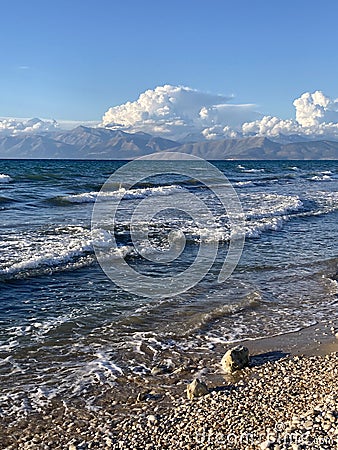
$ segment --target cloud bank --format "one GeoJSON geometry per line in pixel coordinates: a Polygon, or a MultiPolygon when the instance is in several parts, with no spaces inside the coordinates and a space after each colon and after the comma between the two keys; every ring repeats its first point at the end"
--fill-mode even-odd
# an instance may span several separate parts
{"type": "Polygon", "coordinates": [[[265,115],[257,111],[257,106],[253,104],[236,104],[233,97],[202,92],[189,87],[165,85],[148,90],[141,94],[137,100],[109,108],[104,115],[100,124],[96,122],[64,121],[59,122],[34,118],[29,120],[9,118],[0,119],[0,135],[37,134],[66,129],[71,129],[81,124],[91,127],[96,126],[122,130],[128,132],[144,132],[154,135],[183,142],[206,139],[208,140],[252,136],[264,136],[272,138],[279,138],[292,135],[297,135],[306,139],[331,139],[338,140],[338,99],[333,99],[325,95],[322,91],[308,92],[304,93],[292,102],[295,109],[295,118],[285,119],[265,115]]]}
{"type": "Polygon", "coordinates": [[[36,118],[25,120],[18,119],[12,118],[8,118],[4,119],[0,119],[0,133],[8,135],[15,135],[23,133],[37,133],[55,131],[59,129],[59,124],[55,121],[47,121],[36,118]]]}
{"type": "Polygon", "coordinates": [[[255,120],[262,116],[254,110],[254,105],[244,105],[228,104],[232,97],[211,94],[195,90],[188,87],[165,85],[157,87],[153,90],[148,90],[141,94],[135,102],[128,102],[122,105],[109,108],[103,117],[101,126],[128,131],[142,131],[168,138],[181,139],[189,135],[198,135],[202,133],[205,137],[209,136],[209,128],[211,136],[227,133],[228,129],[236,129],[249,118],[255,120]]]}
{"type": "Polygon", "coordinates": [[[250,104],[233,104],[233,97],[210,94],[182,86],[163,85],[142,93],[136,101],[112,107],[105,113],[99,126],[115,129],[121,129],[128,132],[145,132],[155,135],[176,140],[187,140],[197,138],[214,139],[243,137],[254,135],[272,137],[277,137],[283,135],[298,135],[311,138],[327,138],[338,139],[338,100],[331,99],[322,92],[305,93],[293,101],[295,109],[295,119],[281,119],[277,117],[265,116],[257,111],[256,105],[250,104]]]}

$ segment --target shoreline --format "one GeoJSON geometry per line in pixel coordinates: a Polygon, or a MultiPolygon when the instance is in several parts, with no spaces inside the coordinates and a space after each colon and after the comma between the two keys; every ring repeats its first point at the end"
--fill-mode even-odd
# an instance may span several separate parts
{"type": "MultiPolygon", "coordinates": [[[[203,359],[203,366],[173,374],[163,374],[149,377],[151,380],[125,380],[130,390],[130,394],[123,402],[114,400],[114,391],[107,392],[98,402],[96,410],[90,411],[79,401],[65,405],[61,402],[57,402],[39,413],[30,414],[12,426],[4,421],[0,421],[0,447],[8,450],[29,449],[56,450],[54,449],[83,450],[91,448],[104,449],[136,449],[140,448],[159,449],[165,445],[159,446],[152,440],[153,434],[149,434],[149,430],[159,430],[159,424],[162,423],[161,440],[166,441],[166,423],[172,419],[172,415],[194,414],[195,420],[201,425],[195,409],[206,404],[211,412],[216,408],[217,412],[227,411],[231,404],[231,392],[254,389],[257,394],[255,382],[260,379],[265,380],[260,389],[269,386],[269,394],[277,396],[275,400],[275,414],[279,409],[278,404],[280,400],[280,382],[284,383],[291,376],[285,373],[285,367],[289,367],[292,375],[297,374],[294,387],[301,389],[304,384],[313,389],[316,396],[317,372],[327,360],[334,368],[338,361],[338,340],[330,329],[335,324],[329,323],[323,323],[292,333],[237,343],[249,347],[251,358],[251,366],[232,375],[225,375],[220,366],[220,349],[216,349],[208,362],[203,359]],[[210,394],[203,398],[190,401],[186,399],[186,386],[197,376],[207,383],[210,394]],[[147,441],[141,440],[143,446],[137,446],[137,440],[145,435],[147,441]],[[127,438],[125,445],[121,446],[121,435],[127,438]],[[277,382],[280,370],[282,370],[282,378],[277,382]],[[299,372],[298,364],[305,367],[299,372]],[[305,375],[309,365],[309,373],[305,375]],[[143,396],[144,391],[149,393],[143,396]]],[[[176,448],[220,448],[259,449],[264,447],[254,445],[250,446],[228,447],[213,446],[211,437],[207,446],[190,447],[180,446],[176,448]]],[[[258,398],[251,397],[251,408],[260,410],[258,398]]],[[[325,386],[334,393],[336,386],[329,378],[325,386]]],[[[227,418],[227,425],[232,429],[231,418],[227,418]]],[[[317,401],[325,401],[319,392],[317,401]]],[[[338,406],[335,398],[332,405],[336,405],[338,419],[338,406]]],[[[286,416],[283,423],[291,418],[286,416]]],[[[280,448],[297,448],[289,446],[280,448]]],[[[272,446],[264,448],[278,448],[272,446]]]]}
{"type": "Polygon", "coordinates": [[[240,344],[248,347],[251,354],[256,354],[260,353],[277,351],[284,352],[292,356],[302,355],[309,356],[325,356],[326,354],[338,351],[338,338],[335,337],[335,333],[338,333],[338,324],[336,327],[333,321],[327,322],[320,322],[306,328],[293,332],[257,339],[240,341],[240,344]]]}

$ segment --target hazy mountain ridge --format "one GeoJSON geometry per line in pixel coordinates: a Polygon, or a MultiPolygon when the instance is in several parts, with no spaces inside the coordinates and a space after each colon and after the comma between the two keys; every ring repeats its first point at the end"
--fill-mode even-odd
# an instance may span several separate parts
{"type": "Polygon", "coordinates": [[[179,151],[212,160],[232,159],[245,160],[289,160],[334,159],[338,159],[338,142],[325,140],[315,141],[295,142],[284,144],[273,141],[265,137],[249,137],[240,139],[229,139],[218,141],[208,141],[185,144],[173,149],[173,151],[179,151]]]}
{"type": "Polygon", "coordinates": [[[115,131],[103,128],[92,128],[80,126],[70,131],[64,131],[34,135],[30,134],[25,135],[7,136],[0,137],[0,158],[30,158],[35,159],[44,158],[55,159],[53,158],[76,159],[130,159],[147,154],[171,148],[179,145],[177,142],[164,139],[159,137],[155,137],[145,133],[126,133],[122,131],[115,131]]]}
{"type": "Polygon", "coordinates": [[[190,154],[211,160],[234,159],[250,159],[254,160],[265,159],[273,160],[284,159],[338,159],[338,141],[321,140],[315,141],[299,141],[299,136],[292,136],[288,143],[286,136],[282,136],[278,142],[265,137],[256,136],[238,139],[206,140],[184,144],[145,133],[127,133],[123,131],[80,126],[70,131],[59,131],[37,134],[23,134],[12,136],[0,136],[0,158],[17,159],[108,159],[130,159],[156,152],[167,151],[175,151],[190,154]]]}

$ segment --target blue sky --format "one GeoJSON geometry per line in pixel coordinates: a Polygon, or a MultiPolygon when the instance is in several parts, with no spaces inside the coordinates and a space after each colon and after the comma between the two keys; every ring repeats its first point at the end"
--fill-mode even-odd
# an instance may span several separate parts
{"type": "Polygon", "coordinates": [[[0,63],[0,117],[38,117],[75,120],[99,120],[108,108],[137,98],[141,92],[163,84],[184,85],[203,91],[226,95],[234,94],[236,103],[255,103],[259,111],[284,118],[295,116],[292,101],[306,91],[322,90],[330,97],[338,97],[337,79],[338,69],[338,34],[337,29],[338,3],[333,0],[319,2],[298,0],[278,2],[263,0],[240,1],[219,0],[201,1],[173,0],[169,2],[125,0],[121,1],[103,0],[61,0],[50,2],[35,0],[29,2],[19,1],[1,4],[2,24],[0,30],[2,49],[0,63]]]}

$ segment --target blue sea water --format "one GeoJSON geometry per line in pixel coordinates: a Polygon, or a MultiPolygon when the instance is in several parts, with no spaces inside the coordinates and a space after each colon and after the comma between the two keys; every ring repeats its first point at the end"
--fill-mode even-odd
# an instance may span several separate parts
{"type": "Polygon", "coordinates": [[[218,253],[214,264],[203,279],[186,292],[163,299],[141,297],[125,291],[110,280],[97,262],[94,248],[100,239],[105,246],[106,235],[91,229],[93,207],[101,186],[125,162],[103,161],[49,161],[2,160],[0,164],[0,354],[0,415],[16,414],[20,411],[37,410],[50,399],[60,394],[68,398],[86,396],[92,385],[111,386],[123,375],[145,373],[164,356],[169,357],[197,349],[212,349],[214,345],[281,334],[310,326],[319,321],[337,319],[337,305],[338,165],[337,161],[225,161],[212,163],[229,179],[236,191],[246,216],[242,231],[246,237],[243,253],[234,274],[222,283],[217,283],[217,277],[228,249],[229,229],[221,207],[207,189],[196,180],[166,175],[149,178],[125,191],[121,185],[112,186],[113,194],[121,196],[121,211],[115,224],[116,241],[128,264],[144,274],[156,274],[160,283],[163,276],[189,266],[196,256],[201,240],[199,226],[187,215],[174,211],[183,188],[209,205],[216,223],[203,231],[203,240],[212,247],[218,241],[218,253]],[[186,248],[174,264],[159,264],[146,258],[149,247],[134,248],[130,239],[129,213],[141,200],[159,197],[172,203],[174,210],[154,217],[150,225],[150,237],[159,250],[168,248],[168,232],[181,230],[186,238],[186,248]]]}

